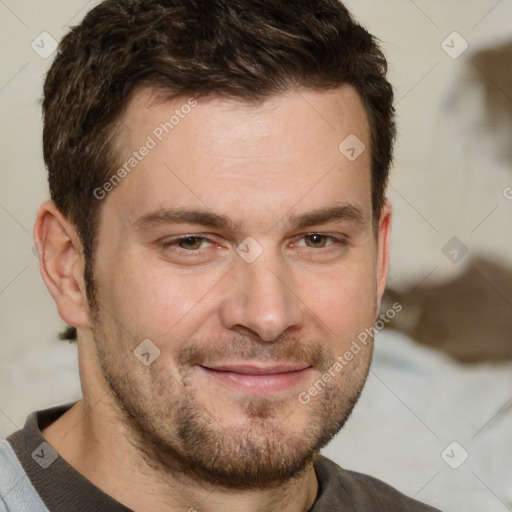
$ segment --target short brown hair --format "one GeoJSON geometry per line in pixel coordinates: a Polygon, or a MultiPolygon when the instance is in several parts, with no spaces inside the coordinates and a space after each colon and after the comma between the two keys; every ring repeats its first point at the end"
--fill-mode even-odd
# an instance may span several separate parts
{"type": "MultiPolygon", "coordinates": [[[[111,176],[116,167],[113,145],[115,126],[137,86],[147,85],[166,91],[172,97],[191,95],[198,97],[233,97],[249,102],[256,102],[297,87],[326,91],[348,83],[358,91],[368,116],[371,135],[372,187],[372,208],[374,220],[378,218],[383,204],[395,136],[393,90],[386,78],[387,63],[374,37],[353,19],[345,7],[336,0],[107,0],[90,11],[80,25],[73,28],[61,41],[58,52],[45,81],[43,106],[44,118],[43,144],[51,197],[61,212],[75,225],[84,249],[86,294],[89,300],[94,294],[93,265],[100,204],[93,191],[111,176]]],[[[76,340],[76,328],[70,326],[59,336],[63,339],[76,340]]]]}

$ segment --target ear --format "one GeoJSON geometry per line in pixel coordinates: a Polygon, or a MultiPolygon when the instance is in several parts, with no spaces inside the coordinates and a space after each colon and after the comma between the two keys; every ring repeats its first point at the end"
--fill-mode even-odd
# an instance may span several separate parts
{"type": "MultiPolygon", "coordinates": [[[[386,197],[380,216],[378,230],[377,265],[377,308],[379,308],[386,285],[389,268],[389,252],[392,217],[392,205],[386,197]]],[[[378,309],[375,314],[378,315],[378,309]]]]}
{"type": "Polygon", "coordinates": [[[62,320],[72,326],[79,328],[89,326],[89,314],[83,277],[84,265],[82,246],[75,228],[62,214],[53,201],[49,200],[42,204],[39,209],[33,233],[35,244],[39,254],[39,266],[44,283],[55,302],[60,316],[62,320]]]}

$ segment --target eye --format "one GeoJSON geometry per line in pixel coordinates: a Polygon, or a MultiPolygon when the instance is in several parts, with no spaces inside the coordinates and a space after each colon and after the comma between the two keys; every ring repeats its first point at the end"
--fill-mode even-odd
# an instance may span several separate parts
{"type": "Polygon", "coordinates": [[[192,235],[188,236],[165,241],[161,244],[163,248],[176,247],[183,249],[187,251],[197,251],[205,247],[202,245],[205,243],[212,243],[211,241],[204,237],[192,235]]]}
{"type": "Polygon", "coordinates": [[[304,238],[308,247],[317,248],[322,248],[333,243],[333,238],[325,235],[315,233],[311,234],[305,236],[304,238]],[[330,242],[330,244],[327,243],[330,242]]]}
{"type": "Polygon", "coordinates": [[[317,233],[313,233],[302,236],[298,244],[293,244],[295,245],[316,249],[322,249],[331,246],[335,244],[339,244],[343,245],[346,243],[344,239],[339,239],[333,236],[317,233]],[[305,244],[300,243],[304,239],[305,244]]]}

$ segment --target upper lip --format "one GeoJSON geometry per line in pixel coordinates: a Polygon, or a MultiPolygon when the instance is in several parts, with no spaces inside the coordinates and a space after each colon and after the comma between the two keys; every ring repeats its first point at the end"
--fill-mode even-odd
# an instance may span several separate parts
{"type": "Polygon", "coordinates": [[[252,375],[265,375],[285,373],[302,370],[310,367],[312,365],[306,364],[288,364],[284,363],[282,364],[276,364],[271,366],[267,366],[244,364],[239,364],[233,365],[229,364],[213,365],[200,365],[205,368],[218,371],[224,371],[252,375]]]}

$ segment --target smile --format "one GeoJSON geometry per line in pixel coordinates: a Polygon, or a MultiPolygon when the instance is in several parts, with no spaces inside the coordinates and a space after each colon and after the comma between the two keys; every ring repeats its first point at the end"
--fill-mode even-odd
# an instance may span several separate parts
{"type": "Polygon", "coordinates": [[[293,388],[307,376],[312,370],[311,365],[277,365],[266,367],[251,365],[212,365],[211,367],[203,366],[198,367],[207,377],[230,387],[259,394],[283,391],[293,388]]]}

